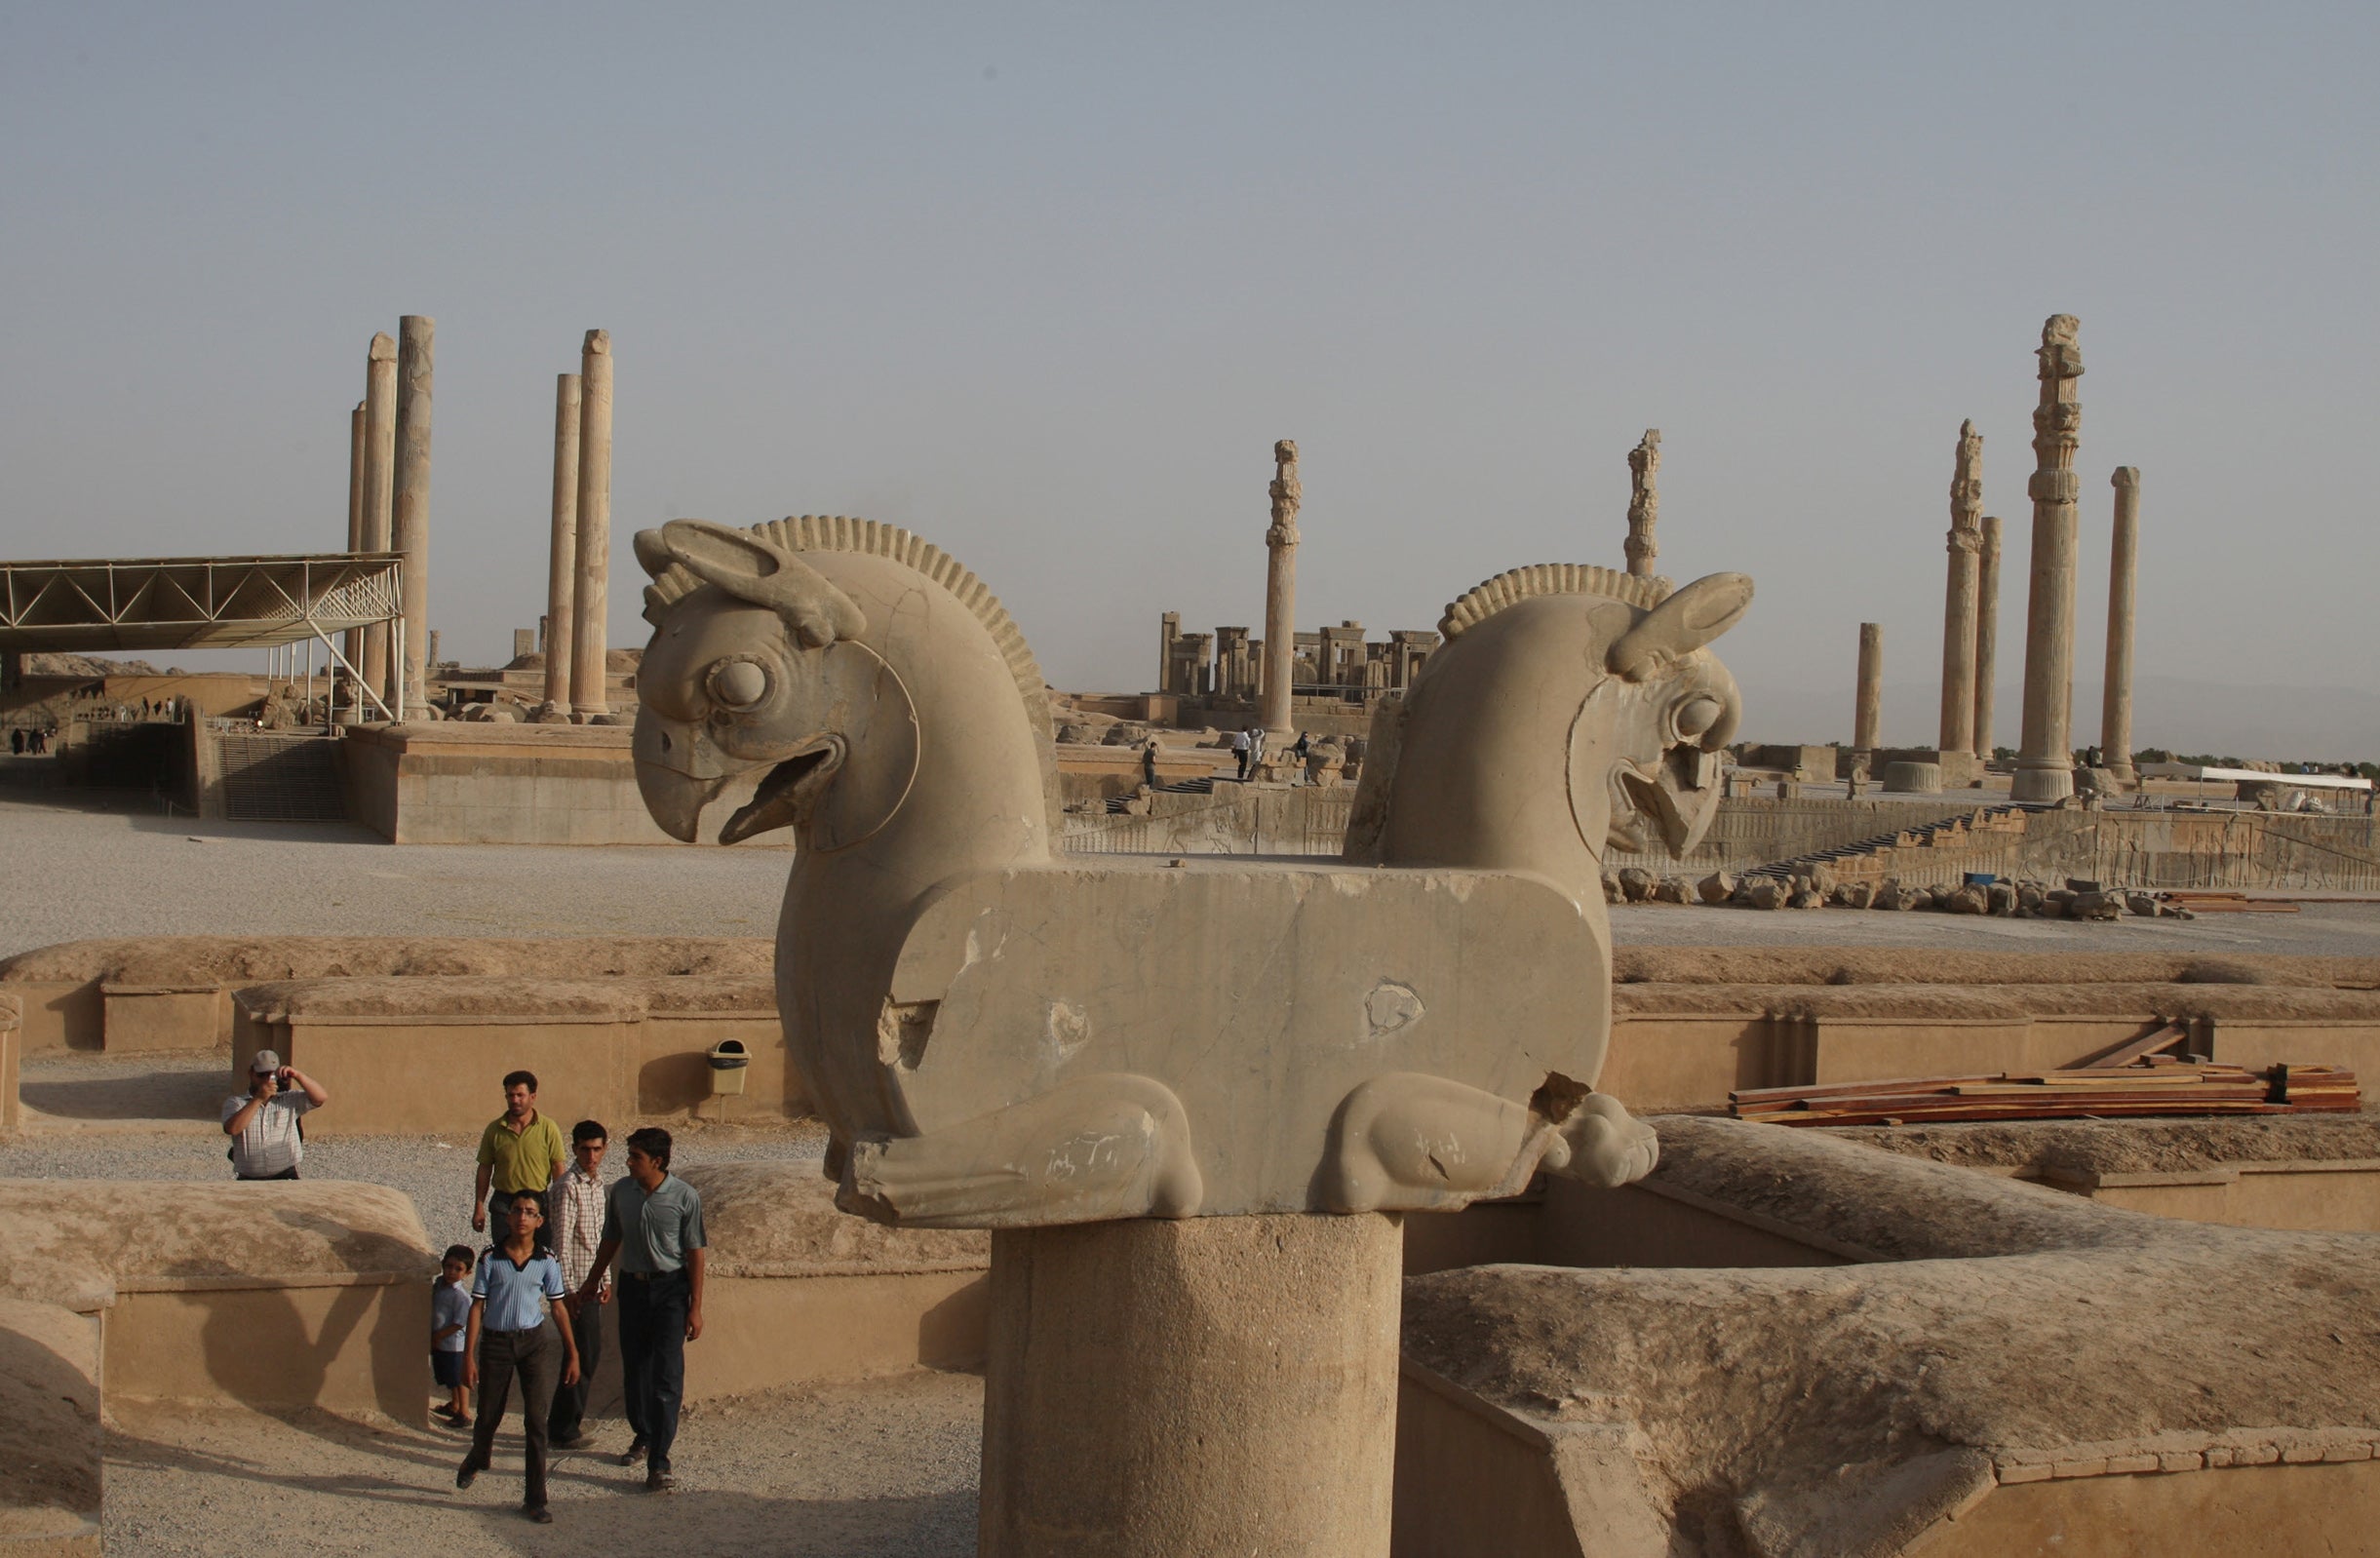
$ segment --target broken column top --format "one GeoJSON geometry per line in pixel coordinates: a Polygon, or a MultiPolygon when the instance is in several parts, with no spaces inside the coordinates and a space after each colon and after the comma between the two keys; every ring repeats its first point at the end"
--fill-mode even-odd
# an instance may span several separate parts
{"type": "Polygon", "coordinates": [[[1302,502],[1302,487],[1298,473],[1298,449],[1294,440],[1278,440],[1274,446],[1276,476],[1268,487],[1271,504],[1271,523],[1267,538],[1269,545],[1295,545],[1300,540],[1295,519],[1302,502]]]}
{"type": "Polygon", "coordinates": [[[588,352],[607,355],[609,342],[607,330],[592,329],[587,331],[584,338],[583,349],[588,352]]]}
{"type": "Polygon", "coordinates": [[[1648,428],[1639,444],[1627,456],[1631,475],[1631,497],[1627,516],[1629,531],[1625,545],[1628,573],[1638,576],[1650,576],[1658,550],[1654,534],[1658,503],[1656,480],[1659,463],[1660,430],[1648,428]]]}
{"type": "Polygon", "coordinates": [[[396,342],[386,332],[375,332],[371,339],[370,349],[370,360],[394,362],[396,355],[396,342]]]}
{"type": "Polygon", "coordinates": [[[2122,465],[2114,470],[2111,480],[2113,486],[2118,488],[2136,489],[2139,486],[2140,478],[2138,468],[2122,465]]]}

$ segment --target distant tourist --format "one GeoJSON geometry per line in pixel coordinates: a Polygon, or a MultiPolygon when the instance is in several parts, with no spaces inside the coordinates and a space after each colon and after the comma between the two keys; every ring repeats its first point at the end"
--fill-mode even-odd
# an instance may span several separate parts
{"type": "Polygon", "coordinates": [[[614,1184],[607,1194],[602,1241],[577,1296],[581,1307],[598,1296],[600,1282],[617,1255],[620,1268],[619,1336],[628,1419],[635,1438],[619,1461],[626,1467],[645,1460],[647,1491],[666,1492],[676,1487],[670,1459],[683,1397],[684,1344],[700,1338],[703,1322],[705,1238],[699,1194],[682,1179],[668,1174],[673,1142],[667,1130],[644,1126],[626,1138],[628,1176],[614,1184]]]}
{"type": "Polygon", "coordinates": [[[1155,738],[1151,737],[1145,745],[1142,752],[1142,766],[1145,786],[1153,792],[1157,785],[1156,760],[1159,748],[1155,738]]]}
{"type": "Polygon", "coordinates": [[[546,1496],[545,1463],[548,1420],[557,1384],[576,1384],[582,1376],[567,1310],[559,1301],[565,1296],[560,1269],[553,1257],[537,1248],[545,1214],[537,1195],[518,1195],[505,1207],[509,1236],[484,1251],[473,1282],[465,1356],[466,1380],[480,1390],[473,1443],[456,1474],[456,1488],[465,1490],[491,1461],[493,1436],[505,1414],[512,1377],[520,1376],[524,1394],[525,1477],[524,1514],[534,1523],[552,1523],[546,1496]]]}
{"type": "Polygon", "coordinates": [[[1251,732],[1245,728],[1233,732],[1230,738],[1230,748],[1234,754],[1237,765],[1237,778],[1244,782],[1249,776],[1253,751],[1251,732]]]}
{"type": "Polygon", "coordinates": [[[12,755],[24,756],[26,749],[26,732],[21,728],[11,728],[10,737],[12,755]]]}
{"type": "Polygon", "coordinates": [[[295,1068],[283,1065],[275,1050],[258,1050],[251,1062],[249,1093],[229,1095],[221,1108],[222,1131],[233,1139],[227,1151],[237,1179],[245,1181],[297,1180],[303,1149],[301,1115],[330,1102],[327,1090],[295,1068]]]}
{"type": "Polygon", "coordinates": [[[449,1245],[442,1261],[442,1274],[433,1291],[431,1356],[434,1382],[449,1390],[449,1403],[435,1410],[454,1426],[471,1426],[466,1379],[467,1326],[472,1304],[469,1280],[476,1261],[468,1245],[449,1245]]]}
{"type": "Polygon", "coordinates": [[[612,1288],[608,1275],[602,1278],[592,1302],[582,1302],[578,1294],[592,1272],[601,1242],[605,1214],[604,1188],[599,1170],[607,1149],[607,1129],[592,1119],[579,1121],[571,1131],[572,1164],[553,1183],[550,1243],[562,1271],[581,1367],[580,1380],[556,1391],[550,1418],[549,1442],[557,1449],[576,1449],[586,1444],[583,1425],[589,1388],[603,1353],[603,1308],[611,1302],[612,1288]]]}
{"type": "Polygon", "coordinates": [[[561,1130],[534,1108],[539,1083],[533,1072],[524,1070],[507,1073],[502,1080],[506,1110],[485,1128],[478,1149],[472,1226],[475,1230],[485,1229],[492,1213],[500,1235],[509,1225],[505,1221],[509,1204],[518,1197],[542,1198],[566,1165],[567,1155],[561,1130]]]}

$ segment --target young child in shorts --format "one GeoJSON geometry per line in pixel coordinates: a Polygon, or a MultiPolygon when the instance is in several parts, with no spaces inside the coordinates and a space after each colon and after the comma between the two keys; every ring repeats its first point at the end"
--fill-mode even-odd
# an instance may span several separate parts
{"type": "Polygon", "coordinates": [[[435,1286],[433,1298],[431,1358],[435,1382],[450,1391],[449,1402],[435,1410],[445,1421],[457,1427],[472,1425],[465,1370],[466,1328],[472,1304],[470,1278],[475,1263],[474,1253],[467,1245],[451,1244],[443,1257],[443,1274],[435,1286]]]}

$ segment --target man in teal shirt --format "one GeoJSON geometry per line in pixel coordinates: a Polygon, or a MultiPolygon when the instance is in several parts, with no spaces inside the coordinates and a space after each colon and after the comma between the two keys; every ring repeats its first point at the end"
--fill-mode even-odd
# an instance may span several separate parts
{"type": "Polygon", "coordinates": [[[614,1184],[606,1198],[602,1239],[576,1300],[580,1306],[592,1302],[615,1256],[619,1259],[619,1336],[628,1418],[635,1437],[619,1463],[647,1462],[646,1489],[664,1493],[676,1487],[670,1459],[683,1398],[684,1345],[701,1336],[706,1242],[698,1191],[669,1172],[673,1140],[665,1129],[644,1126],[626,1137],[628,1177],[614,1184]]]}

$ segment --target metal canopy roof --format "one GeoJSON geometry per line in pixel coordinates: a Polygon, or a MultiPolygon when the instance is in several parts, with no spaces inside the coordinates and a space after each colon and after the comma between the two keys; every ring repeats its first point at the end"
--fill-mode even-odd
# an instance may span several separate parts
{"type": "Polygon", "coordinates": [[[402,618],[400,557],[392,553],[0,563],[0,650],[38,652],[263,647],[402,618]]]}

